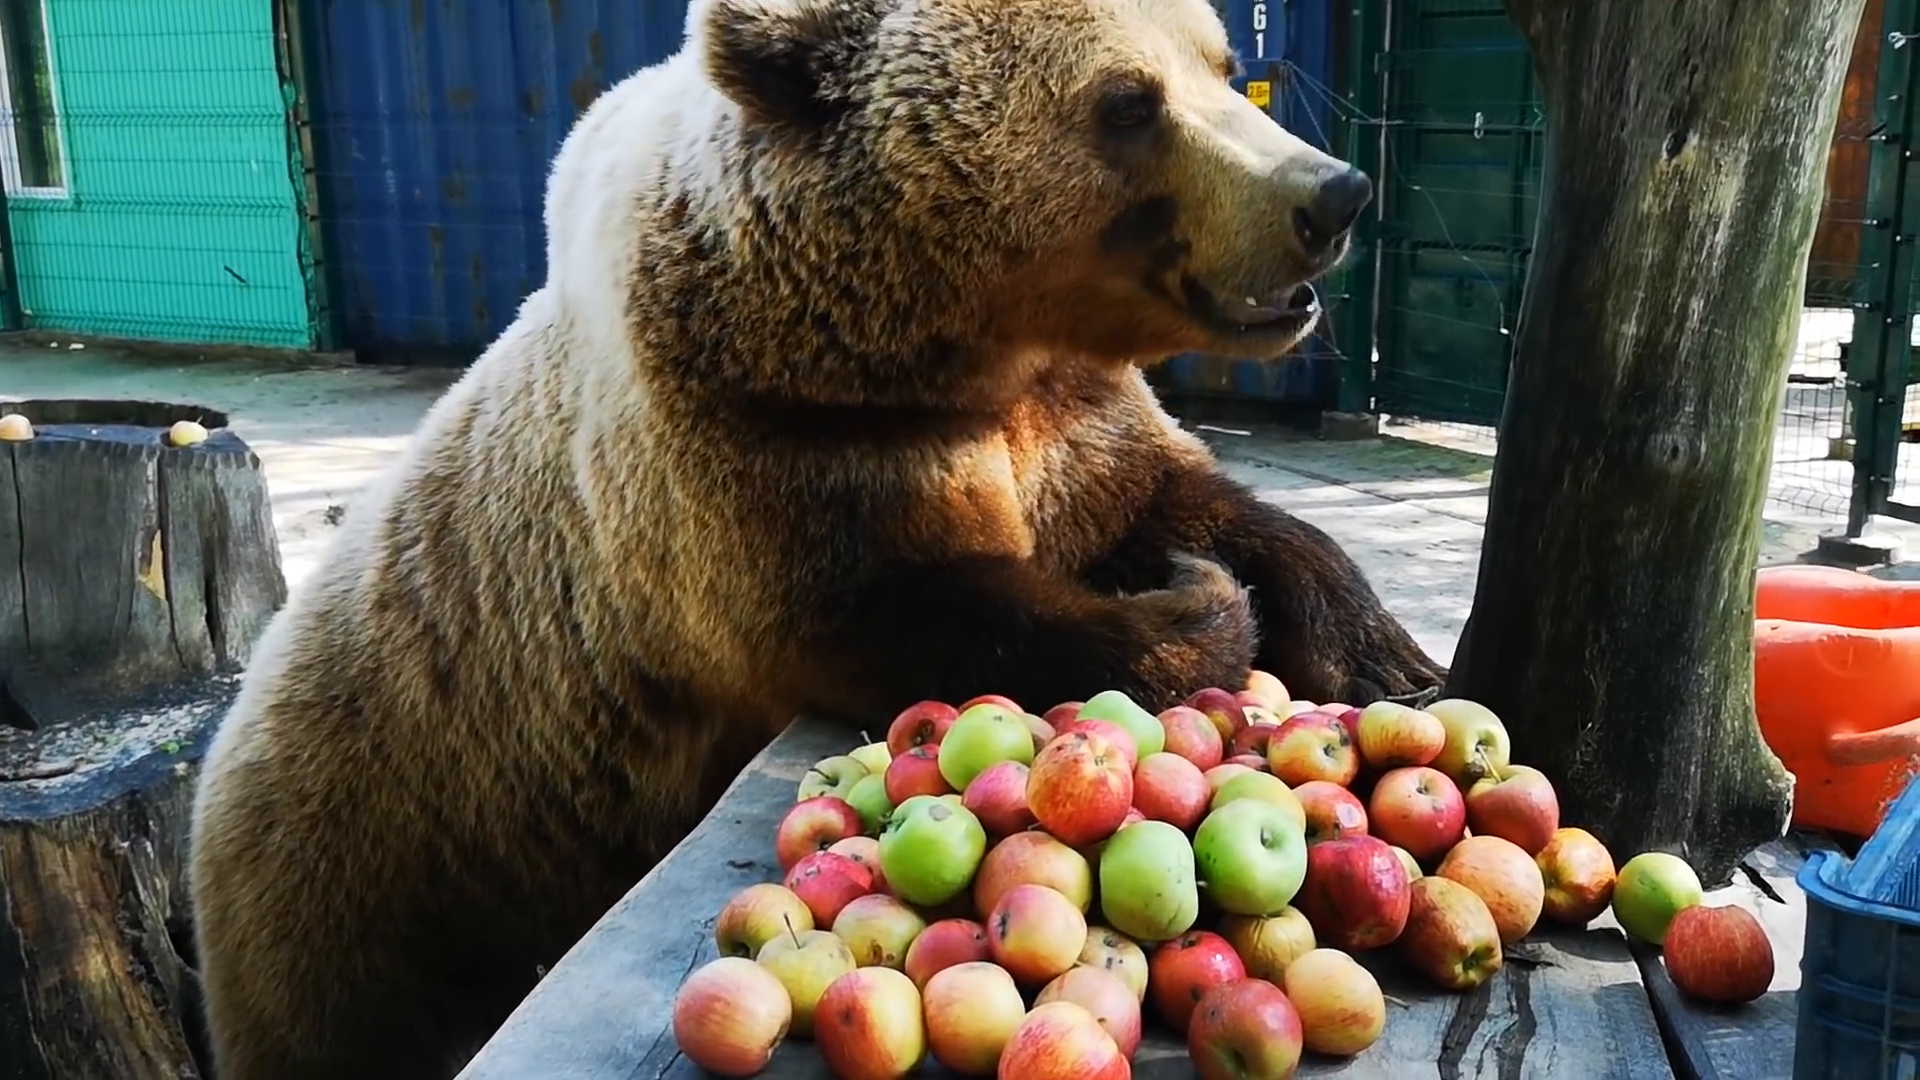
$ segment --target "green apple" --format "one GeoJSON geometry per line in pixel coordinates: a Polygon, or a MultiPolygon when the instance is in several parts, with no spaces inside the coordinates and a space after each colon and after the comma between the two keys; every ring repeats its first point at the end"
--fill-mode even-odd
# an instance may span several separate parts
{"type": "Polygon", "coordinates": [[[1185,834],[1177,826],[1149,819],[1123,827],[1107,840],[1098,860],[1100,908],[1107,925],[1141,942],[1169,941],[1190,929],[1198,918],[1198,890],[1196,882],[1194,851],[1185,834]]]}
{"type": "Polygon", "coordinates": [[[883,773],[869,773],[854,784],[845,799],[861,817],[863,829],[869,835],[878,837],[894,807],[886,792],[885,779],[883,773]]]}
{"type": "Polygon", "coordinates": [[[1429,703],[1424,711],[1438,718],[1445,730],[1445,743],[1439,755],[1430,763],[1432,767],[1448,775],[1464,793],[1477,780],[1505,769],[1510,764],[1511,750],[1510,737],[1503,723],[1493,711],[1478,702],[1461,698],[1446,698],[1429,703]]]}
{"type": "Polygon", "coordinates": [[[823,795],[832,795],[845,799],[855,784],[870,772],[867,767],[851,755],[836,755],[817,762],[804,774],[798,786],[796,802],[823,795]]]}
{"type": "Polygon", "coordinates": [[[1009,760],[1031,765],[1035,755],[1032,733],[1020,714],[992,704],[979,704],[969,708],[956,719],[938,746],[937,763],[940,773],[955,792],[963,793],[974,778],[993,764],[1009,760]]]}
{"type": "Polygon", "coordinates": [[[883,774],[891,761],[892,756],[887,745],[883,742],[868,743],[857,748],[847,755],[862,764],[870,774],[883,774]]]}
{"type": "Polygon", "coordinates": [[[1285,909],[1301,888],[1307,868],[1307,846],[1304,827],[1281,806],[1257,799],[1246,798],[1233,801],[1208,814],[1197,828],[1192,845],[1197,874],[1210,900],[1225,913],[1254,916],[1273,915],[1285,909]]]}
{"type": "Polygon", "coordinates": [[[1249,800],[1262,802],[1279,807],[1304,833],[1306,817],[1303,805],[1292,789],[1280,778],[1270,773],[1249,770],[1234,776],[1219,785],[1209,804],[1209,815],[1237,801],[1249,800]]]}
{"type": "Polygon", "coordinates": [[[1644,852],[1627,861],[1617,875],[1611,905],[1616,919],[1629,934],[1651,944],[1662,945],[1671,922],[1681,911],[1701,903],[1704,897],[1702,884],[1693,868],[1681,858],[1665,852],[1644,852]]]}
{"type": "Polygon", "coordinates": [[[1135,738],[1138,760],[1165,750],[1165,728],[1159,719],[1136,703],[1122,691],[1108,690],[1094,695],[1079,710],[1076,719],[1091,719],[1112,722],[1128,731],[1135,738]]]}
{"type": "Polygon", "coordinates": [[[910,797],[893,810],[878,840],[880,868],[894,894],[908,903],[925,907],[942,905],[964,890],[972,880],[986,850],[986,834],[977,817],[961,804],[957,795],[949,798],[921,794],[910,797]]]}

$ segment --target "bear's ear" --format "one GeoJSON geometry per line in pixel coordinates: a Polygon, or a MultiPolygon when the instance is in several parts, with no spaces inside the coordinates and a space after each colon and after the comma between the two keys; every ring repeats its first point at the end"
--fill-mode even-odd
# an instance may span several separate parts
{"type": "Polygon", "coordinates": [[[711,0],[704,21],[706,70],[721,92],[758,120],[807,127],[823,127],[846,108],[845,80],[858,48],[863,5],[842,0],[711,0]]]}

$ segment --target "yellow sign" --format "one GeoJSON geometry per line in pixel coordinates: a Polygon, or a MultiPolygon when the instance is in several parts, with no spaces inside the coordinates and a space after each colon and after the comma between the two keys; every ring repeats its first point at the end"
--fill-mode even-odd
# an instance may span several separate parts
{"type": "Polygon", "coordinates": [[[1261,81],[1248,81],[1246,88],[1246,97],[1253,104],[1263,109],[1269,108],[1271,104],[1271,81],[1259,80],[1261,81]]]}

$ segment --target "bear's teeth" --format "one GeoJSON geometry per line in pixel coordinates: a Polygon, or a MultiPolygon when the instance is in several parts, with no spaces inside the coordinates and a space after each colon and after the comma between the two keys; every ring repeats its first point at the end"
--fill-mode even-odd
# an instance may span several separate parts
{"type": "Polygon", "coordinates": [[[1258,300],[1251,296],[1244,297],[1245,304],[1250,308],[1259,306],[1258,300]]]}

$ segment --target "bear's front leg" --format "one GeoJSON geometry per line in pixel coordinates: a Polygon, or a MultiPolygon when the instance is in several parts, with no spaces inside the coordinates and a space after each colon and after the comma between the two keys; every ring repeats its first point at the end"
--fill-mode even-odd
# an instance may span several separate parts
{"type": "Polygon", "coordinates": [[[1327,533],[1273,506],[1207,461],[1178,464],[1168,473],[1149,508],[1120,547],[1095,573],[1113,584],[1139,584],[1161,571],[1169,551],[1198,550],[1220,559],[1251,592],[1260,638],[1255,665],[1278,676],[1297,699],[1362,704],[1384,697],[1413,694],[1441,686],[1447,670],[1429,657],[1381,602],[1356,562],[1327,533]]]}
{"type": "Polygon", "coordinates": [[[1244,588],[1216,561],[1162,553],[1172,577],[1165,587],[1127,596],[1100,593],[1019,559],[995,557],[881,564],[858,576],[817,608],[796,665],[799,688],[815,707],[855,717],[890,716],[920,699],[960,702],[989,692],[1006,695],[1035,711],[1116,688],[1153,712],[1167,708],[1198,687],[1243,683],[1255,650],[1255,623],[1244,588]]]}

